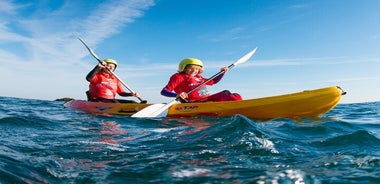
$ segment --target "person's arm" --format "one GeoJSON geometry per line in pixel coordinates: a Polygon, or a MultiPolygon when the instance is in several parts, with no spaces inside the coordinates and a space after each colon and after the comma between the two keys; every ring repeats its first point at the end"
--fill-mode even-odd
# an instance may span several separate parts
{"type": "Polygon", "coordinates": [[[228,71],[230,69],[228,67],[227,67],[220,68],[222,69],[220,70],[225,72],[220,75],[214,78],[213,81],[214,84],[218,83],[224,76],[228,71]]]}
{"type": "Polygon", "coordinates": [[[161,91],[161,95],[168,97],[177,97],[177,94],[176,93],[169,90],[165,87],[165,89],[164,87],[161,91]]]}
{"type": "Polygon", "coordinates": [[[89,83],[95,75],[101,68],[97,65],[87,74],[86,79],[89,83]]]}
{"type": "Polygon", "coordinates": [[[90,82],[97,72],[101,71],[100,70],[105,68],[106,67],[106,63],[103,61],[97,65],[87,74],[86,79],[89,83],[90,82]]]}
{"type": "Polygon", "coordinates": [[[134,95],[131,93],[126,92],[117,93],[121,96],[125,96],[123,97],[132,96],[134,95]]]}
{"type": "Polygon", "coordinates": [[[139,97],[139,95],[140,94],[136,93],[122,92],[117,94],[121,95],[119,96],[125,96],[123,97],[132,96],[139,97]]]}
{"type": "Polygon", "coordinates": [[[176,89],[177,84],[181,83],[183,80],[183,78],[179,77],[180,76],[176,73],[177,74],[173,74],[170,78],[167,84],[161,91],[161,95],[168,97],[177,97],[178,94],[174,92],[175,87],[176,89]]]}
{"type": "Polygon", "coordinates": [[[215,84],[219,82],[224,76],[225,73],[222,74],[218,76],[213,79],[213,84],[215,84]]]}
{"type": "Polygon", "coordinates": [[[188,94],[186,92],[182,92],[179,94],[176,93],[171,91],[166,88],[163,88],[161,92],[161,95],[165,96],[170,97],[180,98],[182,100],[180,101],[187,102],[188,94]]]}
{"type": "Polygon", "coordinates": [[[174,90],[178,84],[182,82],[184,79],[177,74],[175,74],[171,76],[168,83],[161,91],[161,95],[168,97],[173,97],[178,98],[178,97],[185,101],[188,97],[188,94],[186,92],[182,92],[178,94],[174,92],[174,90]]]}

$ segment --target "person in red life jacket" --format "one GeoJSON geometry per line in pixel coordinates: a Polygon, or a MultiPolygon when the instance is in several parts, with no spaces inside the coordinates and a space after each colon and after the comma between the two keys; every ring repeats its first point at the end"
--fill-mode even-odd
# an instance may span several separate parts
{"type": "Polygon", "coordinates": [[[201,60],[194,58],[187,58],[180,61],[179,66],[178,73],[173,74],[170,78],[167,84],[161,91],[161,95],[169,97],[173,97],[180,98],[184,102],[195,102],[218,101],[233,101],[242,100],[242,98],[239,94],[235,93],[231,93],[230,91],[226,90],[210,95],[206,87],[206,84],[210,86],[217,83],[222,79],[224,75],[229,69],[228,67],[221,68],[221,71],[224,71],[224,73],[216,77],[212,80],[207,83],[203,86],[189,94],[186,93],[193,89],[203,82],[207,80],[207,78],[204,78],[201,74],[203,71],[203,63],[201,60]]]}
{"type": "Polygon", "coordinates": [[[139,97],[139,93],[129,93],[124,91],[122,87],[121,83],[110,71],[114,72],[117,66],[117,62],[112,59],[106,59],[101,63],[100,63],[89,72],[86,77],[86,81],[90,82],[89,87],[89,91],[86,91],[88,101],[103,102],[109,102],[132,103],[137,103],[136,101],[130,100],[115,99],[117,94],[124,97],[131,96],[139,97]]]}

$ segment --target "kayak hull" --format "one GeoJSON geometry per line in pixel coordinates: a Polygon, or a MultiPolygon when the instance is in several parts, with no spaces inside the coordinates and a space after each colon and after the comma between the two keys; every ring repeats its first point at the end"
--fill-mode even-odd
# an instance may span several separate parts
{"type": "Polygon", "coordinates": [[[129,103],[112,103],[96,102],[92,102],[84,100],[72,100],[64,104],[65,107],[78,110],[84,111],[92,114],[103,115],[115,115],[130,116],[142,109],[152,104],[129,103]]]}
{"type": "MultiPolygon", "coordinates": [[[[289,118],[294,119],[306,117],[307,118],[311,118],[320,116],[326,113],[335,107],[339,103],[341,96],[346,93],[336,86],[323,88],[288,94],[238,101],[212,102],[188,103],[180,103],[172,105],[168,110],[167,117],[173,118],[203,116],[216,116],[220,117],[227,116],[232,116],[238,114],[244,115],[249,118],[258,119],[289,118]]],[[[112,103],[90,102],[82,100],[73,100],[65,104],[66,107],[86,111],[90,113],[116,115],[123,115],[130,116],[140,110],[152,104],[134,104],[112,103]]]]}

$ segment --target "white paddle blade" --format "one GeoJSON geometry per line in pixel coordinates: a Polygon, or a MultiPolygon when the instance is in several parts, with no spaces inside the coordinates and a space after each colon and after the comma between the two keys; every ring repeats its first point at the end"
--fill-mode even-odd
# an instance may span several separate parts
{"type": "Polygon", "coordinates": [[[131,116],[131,117],[146,118],[151,118],[156,117],[154,118],[166,117],[168,109],[168,108],[174,104],[179,103],[177,100],[173,100],[173,101],[166,104],[154,104],[147,107],[139,111],[131,116]]]}
{"type": "Polygon", "coordinates": [[[257,47],[242,57],[237,61],[234,63],[232,64],[236,66],[237,65],[245,62],[249,60],[253,55],[256,51],[257,49],[257,47]]]}
{"type": "Polygon", "coordinates": [[[150,117],[152,116],[149,116],[158,110],[165,106],[165,104],[153,104],[149,106],[148,106],[141,110],[131,116],[132,117],[150,117]]]}

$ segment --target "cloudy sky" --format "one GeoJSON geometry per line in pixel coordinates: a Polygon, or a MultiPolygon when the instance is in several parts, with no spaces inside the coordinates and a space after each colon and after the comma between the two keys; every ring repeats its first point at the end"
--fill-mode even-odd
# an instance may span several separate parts
{"type": "Polygon", "coordinates": [[[50,100],[65,97],[84,99],[88,84],[84,77],[98,63],[75,36],[82,38],[101,59],[110,58],[117,60],[119,65],[115,73],[127,85],[151,103],[167,102],[172,100],[159,94],[171,75],[177,70],[178,64],[184,57],[197,57],[205,63],[204,77],[209,77],[218,72],[221,67],[229,65],[254,48],[258,47],[256,54],[246,63],[236,66],[217,84],[208,88],[212,93],[225,89],[240,93],[245,99],[262,97],[332,86],[339,86],[348,92],[340,102],[348,103],[380,101],[380,0],[320,0],[316,1],[300,0],[285,1],[281,0],[162,0],[53,0],[1,0],[0,5],[0,83],[1,88],[0,96],[50,100]]]}

